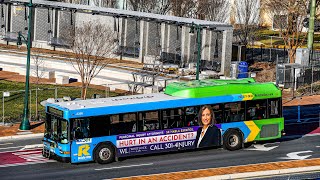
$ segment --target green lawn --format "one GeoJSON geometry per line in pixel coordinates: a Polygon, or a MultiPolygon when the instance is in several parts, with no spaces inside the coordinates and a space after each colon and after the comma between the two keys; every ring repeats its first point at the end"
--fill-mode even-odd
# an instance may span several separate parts
{"type": "MultiPolygon", "coordinates": [[[[4,80],[0,80],[0,91],[2,91],[0,94],[1,102],[1,108],[0,115],[1,123],[3,120],[3,100],[4,100],[4,117],[5,122],[16,122],[21,120],[21,116],[23,113],[24,104],[24,100],[25,92],[24,94],[25,85],[24,83],[14,82],[4,80]],[[10,96],[3,99],[3,94],[2,92],[10,92],[10,96]]],[[[72,98],[79,98],[81,94],[81,88],[77,87],[72,87],[49,85],[42,84],[38,86],[38,94],[39,102],[46,100],[49,98],[55,98],[55,94],[57,93],[57,98],[63,98],[64,96],[68,96],[72,98]]],[[[35,84],[30,84],[31,96],[29,93],[29,99],[31,116],[33,121],[36,111],[36,89],[37,89],[35,84]]],[[[99,94],[101,98],[106,96],[106,90],[88,89],[87,97],[90,98],[95,94],[99,94]]],[[[44,117],[44,106],[38,105],[40,114],[44,117]]],[[[118,94],[112,92],[108,95],[112,96],[116,96],[118,94]]]]}
{"type": "MultiPolygon", "coordinates": [[[[283,46],[284,44],[284,43],[282,39],[279,34],[279,31],[275,31],[265,28],[259,30],[255,33],[256,35],[257,39],[256,41],[261,43],[265,45],[266,46],[271,46],[271,42],[273,46],[283,46]],[[269,36],[273,36],[271,41],[271,37],[269,36]]],[[[320,49],[320,33],[317,33],[317,31],[314,35],[314,48],[316,49],[320,49]]],[[[302,47],[306,48],[307,46],[307,37],[306,37],[304,45],[302,47]]]]}

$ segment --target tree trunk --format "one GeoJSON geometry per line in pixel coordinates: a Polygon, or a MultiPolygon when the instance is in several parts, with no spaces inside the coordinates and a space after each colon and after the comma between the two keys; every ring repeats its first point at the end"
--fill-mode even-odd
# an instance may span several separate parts
{"type": "Polygon", "coordinates": [[[83,82],[81,92],[81,97],[84,101],[86,99],[87,93],[87,87],[83,82]]]}
{"type": "Polygon", "coordinates": [[[290,49],[289,51],[289,55],[290,63],[295,63],[295,49],[290,49]]]}

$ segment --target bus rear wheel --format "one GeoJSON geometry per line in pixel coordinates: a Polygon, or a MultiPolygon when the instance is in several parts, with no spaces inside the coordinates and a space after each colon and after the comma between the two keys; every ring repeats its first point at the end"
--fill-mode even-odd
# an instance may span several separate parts
{"type": "Polygon", "coordinates": [[[111,145],[107,144],[103,144],[99,146],[95,151],[95,162],[99,163],[100,164],[105,164],[113,162],[115,158],[115,151],[113,147],[111,145]]]}
{"type": "Polygon", "coordinates": [[[223,144],[225,148],[231,151],[232,151],[236,150],[241,149],[242,145],[242,137],[240,133],[241,132],[239,132],[235,130],[231,130],[229,131],[224,135],[223,140],[223,144]]]}

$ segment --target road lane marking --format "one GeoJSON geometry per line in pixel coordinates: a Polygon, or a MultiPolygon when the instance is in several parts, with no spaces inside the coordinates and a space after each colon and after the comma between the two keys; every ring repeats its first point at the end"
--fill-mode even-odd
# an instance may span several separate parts
{"type": "Polygon", "coordinates": [[[0,146],[5,145],[10,145],[14,143],[3,143],[5,144],[0,144],[0,146]]]}
{"type": "Polygon", "coordinates": [[[20,150],[28,149],[41,148],[43,148],[43,144],[31,144],[33,145],[29,145],[23,146],[25,147],[20,150]]]}
{"type": "Polygon", "coordinates": [[[94,169],[98,171],[103,170],[117,169],[126,168],[135,167],[144,166],[148,166],[153,165],[153,163],[149,163],[147,164],[142,164],[132,165],[124,166],[112,167],[106,168],[96,169],[94,169]]]}
{"type": "Polygon", "coordinates": [[[244,150],[248,150],[263,151],[269,151],[278,147],[278,146],[265,147],[265,144],[255,144],[254,143],[253,148],[249,148],[244,150]]]}
{"type": "Polygon", "coordinates": [[[26,146],[14,146],[16,147],[12,147],[0,148],[0,150],[11,149],[24,147],[26,146]]]}
{"type": "Polygon", "coordinates": [[[31,154],[42,153],[42,150],[38,150],[36,151],[32,151],[22,152],[24,151],[20,152],[18,151],[12,154],[19,155],[31,154]]]}
{"type": "Polygon", "coordinates": [[[10,164],[0,165],[0,169],[2,167],[11,167],[25,165],[40,164],[51,162],[57,162],[54,160],[49,160],[45,161],[40,161],[30,162],[18,163],[10,164]]]}
{"type": "Polygon", "coordinates": [[[299,160],[303,160],[311,156],[313,155],[311,155],[299,156],[299,154],[311,153],[314,152],[309,150],[307,151],[292,152],[287,154],[287,157],[280,157],[280,159],[288,159],[299,160]]]}

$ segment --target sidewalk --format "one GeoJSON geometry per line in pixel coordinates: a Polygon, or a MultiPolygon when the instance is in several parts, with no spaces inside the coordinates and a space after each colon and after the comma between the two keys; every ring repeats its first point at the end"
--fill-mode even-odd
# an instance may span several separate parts
{"type": "Polygon", "coordinates": [[[288,97],[288,95],[286,94],[284,94],[283,99],[283,106],[293,106],[304,105],[308,105],[319,104],[320,106],[320,95],[305,96],[301,97],[295,97],[293,100],[292,97],[288,97]]]}

